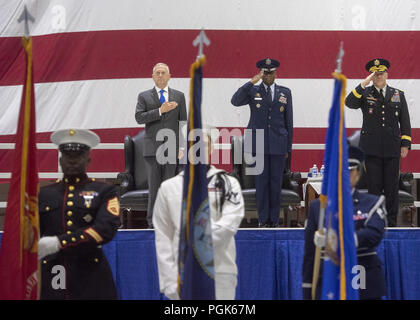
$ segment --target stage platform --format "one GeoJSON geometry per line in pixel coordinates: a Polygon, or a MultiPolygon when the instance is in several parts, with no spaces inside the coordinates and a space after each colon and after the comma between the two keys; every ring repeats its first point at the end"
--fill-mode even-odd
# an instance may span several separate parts
{"type": "MultiPolygon", "coordinates": [[[[304,248],[304,229],[300,228],[282,229],[240,229],[236,235],[237,251],[237,259],[239,272],[236,298],[246,300],[301,299],[301,272],[304,248]]],[[[153,230],[120,230],[111,242],[103,246],[112,269],[117,286],[120,299],[163,299],[159,291],[157,265],[155,251],[153,230]]],[[[388,299],[420,299],[420,228],[392,228],[387,230],[386,234],[378,250],[378,254],[384,264],[385,275],[387,283],[388,299]]]]}

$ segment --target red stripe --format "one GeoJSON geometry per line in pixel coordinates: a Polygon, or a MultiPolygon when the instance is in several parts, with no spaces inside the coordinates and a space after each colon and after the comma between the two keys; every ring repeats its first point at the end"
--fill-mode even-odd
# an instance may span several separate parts
{"type": "MultiPolygon", "coordinates": [[[[129,135],[132,136],[136,135],[140,131],[144,129],[139,127],[137,128],[124,128],[102,129],[90,129],[99,135],[102,143],[123,143],[125,135],[129,135]]],[[[42,133],[37,133],[36,142],[39,143],[51,143],[50,137],[53,132],[40,132],[42,133]]],[[[14,143],[16,139],[14,135],[0,135],[0,143],[14,143]]]]}
{"type": "MultiPolygon", "coordinates": [[[[257,71],[255,64],[257,60],[267,57],[277,58],[281,63],[278,73],[279,78],[331,78],[340,41],[344,41],[345,55],[343,65],[343,73],[349,78],[359,79],[366,77],[365,63],[372,58],[381,57],[389,59],[391,63],[390,78],[407,79],[420,79],[420,64],[415,62],[415,57],[420,56],[420,31],[288,31],[226,30],[208,30],[206,32],[212,44],[204,49],[208,61],[204,73],[204,77],[213,78],[251,78],[257,71]]],[[[192,40],[197,36],[197,30],[124,30],[120,31],[96,31],[52,34],[34,37],[34,79],[36,83],[47,82],[99,79],[150,78],[154,63],[162,61],[170,66],[172,76],[187,78],[190,64],[196,58],[197,48],[192,46],[192,40]]],[[[17,44],[18,38],[0,38],[0,85],[12,85],[21,84],[23,76],[23,66],[22,51],[17,44]]]]}

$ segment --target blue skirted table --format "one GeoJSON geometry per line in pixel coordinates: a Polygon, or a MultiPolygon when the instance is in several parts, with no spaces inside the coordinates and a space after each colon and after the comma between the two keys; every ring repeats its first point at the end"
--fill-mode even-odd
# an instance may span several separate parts
{"type": "MultiPolygon", "coordinates": [[[[237,261],[239,270],[237,292],[236,298],[245,300],[301,299],[301,274],[304,246],[304,229],[292,229],[263,230],[253,229],[240,229],[236,236],[237,250],[237,261]]],[[[103,247],[112,269],[117,286],[120,299],[162,299],[159,291],[157,266],[154,242],[154,230],[120,230],[112,241],[103,247]]],[[[420,299],[420,228],[396,228],[388,230],[378,250],[378,254],[384,265],[388,294],[387,299],[420,299]]]]}

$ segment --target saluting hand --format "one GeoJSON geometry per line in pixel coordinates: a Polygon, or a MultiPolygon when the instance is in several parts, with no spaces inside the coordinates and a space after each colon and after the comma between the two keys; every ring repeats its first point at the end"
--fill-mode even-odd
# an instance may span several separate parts
{"type": "Polygon", "coordinates": [[[373,71],[369,76],[368,76],[361,82],[361,86],[364,88],[366,88],[370,83],[375,74],[373,71]]]}
{"type": "Polygon", "coordinates": [[[264,73],[265,72],[261,70],[261,71],[250,80],[251,83],[255,85],[259,80],[261,80],[264,73]]]}
{"type": "Polygon", "coordinates": [[[164,102],[161,106],[160,108],[161,114],[168,112],[174,109],[178,106],[178,103],[176,102],[164,102]]]}

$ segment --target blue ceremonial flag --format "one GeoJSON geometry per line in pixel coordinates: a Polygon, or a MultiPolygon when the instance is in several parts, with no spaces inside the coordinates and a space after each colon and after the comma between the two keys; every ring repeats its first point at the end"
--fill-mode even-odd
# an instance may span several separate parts
{"type": "Polygon", "coordinates": [[[325,226],[327,230],[325,251],[327,257],[323,265],[322,299],[337,300],[353,300],[358,299],[358,290],[352,287],[352,268],[357,265],[356,248],[354,234],[353,205],[348,164],[348,151],[344,118],[344,103],[346,87],[346,77],[339,73],[333,73],[335,80],[333,101],[329,116],[329,125],[326,137],[324,158],[325,170],[322,185],[322,194],[326,196],[327,202],[325,213],[325,226]]]}
{"type": "Polygon", "coordinates": [[[210,214],[208,198],[207,164],[202,161],[206,155],[202,154],[204,146],[202,132],[201,108],[202,88],[202,67],[205,62],[205,57],[201,56],[190,67],[190,100],[187,130],[188,143],[187,152],[188,160],[184,168],[183,200],[182,205],[178,268],[178,289],[181,300],[215,300],[214,264],[210,214]]]}

